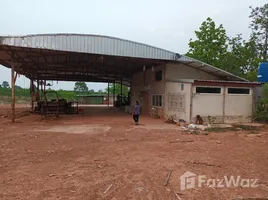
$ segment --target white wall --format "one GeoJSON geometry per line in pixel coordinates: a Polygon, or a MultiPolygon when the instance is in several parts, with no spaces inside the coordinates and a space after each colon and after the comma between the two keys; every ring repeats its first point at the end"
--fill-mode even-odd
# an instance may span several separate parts
{"type": "MultiPolygon", "coordinates": [[[[202,117],[204,121],[207,121],[207,116],[215,117],[217,123],[226,123],[247,122],[251,122],[252,116],[253,100],[252,91],[252,87],[250,90],[250,94],[228,94],[228,86],[224,87],[221,87],[221,94],[195,94],[195,90],[196,86],[193,86],[193,92],[194,90],[193,98],[192,113],[192,117],[199,115],[202,117]],[[225,97],[223,96],[225,92],[225,97]]],[[[200,86],[203,87],[212,87],[210,86],[200,86]]],[[[219,87],[218,85],[214,87],[219,87]]]]}
{"type": "MultiPolygon", "coordinates": [[[[196,87],[198,86],[194,86],[193,89],[193,96],[192,113],[192,117],[196,117],[194,116],[199,115],[204,119],[202,120],[207,121],[207,117],[210,116],[215,117],[217,123],[223,123],[223,93],[224,87],[218,87],[221,88],[221,94],[200,94],[196,93],[196,87]]],[[[210,87],[208,86],[203,86],[206,87],[210,87]]]]}
{"type": "Polygon", "coordinates": [[[202,71],[191,67],[184,64],[167,64],[166,67],[166,79],[170,80],[174,80],[174,81],[182,79],[186,79],[207,80],[219,80],[220,78],[202,71]]]}
{"type": "Polygon", "coordinates": [[[253,93],[252,95],[253,90],[251,87],[250,92],[250,94],[227,94],[227,90],[226,92],[225,101],[225,123],[244,122],[251,122],[252,115],[253,101],[253,93]]]}
{"type": "Polygon", "coordinates": [[[189,121],[190,119],[190,115],[191,89],[191,84],[189,83],[169,82],[166,82],[165,87],[165,116],[167,119],[170,115],[171,116],[175,115],[177,120],[182,119],[186,121],[189,121]],[[180,103],[181,101],[182,105],[178,107],[180,108],[179,109],[175,109],[171,106],[169,105],[170,103],[168,99],[169,98],[169,94],[179,95],[183,95],[180,97],[184,99],[182,99],[177,101],[177,103],[180,103]],[[183,84],[184,88],[182,91],[181,87],[181,84],[183,84]]]}
{"type": "Polygon", "coordinates": [[[162,104],[164,105],[160,108],[157,107],[158,113],[161,117],[165,117],[175,115],[177,119],[183,119],[187,121],[191,121],[190,117],[194,117],[200,114],[204,121],[207,121],[207,116],[215,117],[217,123],[248,122],[251,120],[252,112],[252,88],[250,95],[241,95],[237,94],[235,95],[227,94],[227,86],[224,90],[224,86],[216,86],[221,88],[221,94],[195,94],[195,86],[190,83],[184,82],[184,91],[181,90],[181,83],[185,80],[190,81],[195,79],[216,80],[221,79],[215,76],[190,67],[183,64],[169,64],[165,65],[162,65],[155,67],[155,71],[162,70],[162,81],[158,82],[154,80],[154,73],[152,69],[148,69],[144,72],[140,72],[133,75],[132,79],[131,100],[133,106],[136,100],[139,100],[142,108],[144,107],[143,102],[143,96],[141,95],[143,91],[148,91],[149,97],[150,98],[148,107],[152,107],[151,103],[152,103],[151,99],[153,94],[159,94],[163,95],[162,104]],[[171,93],[185,99],[183,112],[181,109],[170,109],[168,96],[171,93]],[[145,73],[145,80],[143,75],[145,73]],[[225,97],[223,95],[225,90],[225,97]],[[226,102],[224,103],[224,97],[226,102]]]}

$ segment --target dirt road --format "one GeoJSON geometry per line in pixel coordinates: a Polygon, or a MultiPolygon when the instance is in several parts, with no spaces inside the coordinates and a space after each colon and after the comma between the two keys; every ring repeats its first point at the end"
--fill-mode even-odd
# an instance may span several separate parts
{"type": "MultiPolygon", "coordinates": [[[[169,200],[188,199],[228,199],[237,198],[268,197],[268,129],[262,128],[256,132],[252,133],[243,130],[219,133],[199,134],[188,134],[179,130],[178,126],[163,123],[163,120],[141,117],[141,124],[137,126],[133,125],[131,116],[111,108],[102,108],[91,108],[87,114],[62,116],[58,119],[41,120],[40,116],[32,115],[17,119],[17,123],[11,125],[8,118],[0,118],[0,199],[4,200],[27,199],[60,199],[64,200],[73,199],[85,200],[106,199],[120,200],[135,199],[169,200]],[[202,184],[198,188],[197,181],[197,175],[204,175],[202,179],[221,179],[225,176],[241,176],[241,179],[259,179],[256,188],[246,187],[246,182],[238,187],[209,187],[202,184]],[[195,188],[182,190],[180,177],[187,171],[195,174],[195,188]],[[165,181],[170,170],[172,170],[168,184],[164,186],[165,181]]],[[[0,113],[8,111],[1,107],[0,113]]]]}

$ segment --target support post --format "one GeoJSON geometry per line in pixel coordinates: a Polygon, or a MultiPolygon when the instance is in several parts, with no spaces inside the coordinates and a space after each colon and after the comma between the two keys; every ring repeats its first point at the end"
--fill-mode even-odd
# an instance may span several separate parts
{"type": "Polygon", "coordinates": [[[43,100],[43,80],[40,80],[40,85],[41,91],[40,100],[43,100]]]}
{"type": "Polygon", "coordinates": [[[110,85],[108,81],[108,98],[107,96],[108,102],[108,108],[110,104],[109,100],[110,102],[110,88],[109,87],[110,85]]]}
{"type": "Polygon", "coordinates": [[[37,97],[38,101],[40,97],[39,88],[39,80],[37,78],[37,97]]]}
{"type": "Polygon", "coordinates": [[[114,80],[113,89],[113,104],[115,104],[115,82],[114,80]]]}
{"type": "Polygon", "coordinates": [[[132,86],[132,78],[130,81],[129,94],[130,94],[129,97],[129,106],[131,106],[131,102],[132,96],[135,96],[131,93],[133,93],[132,86]]]}
{"type": "Polygon", "coordinates": [[[12,123],[15,123],[15,79],[14,74],[15,76],[15,70],[14,61],[12,61],[11,72],[11,79],[12,95],[12,99],[11,106],[12,114],[11,118],[12,117],[11,119],[12,123]]]}
{"type": "Polygon", "coordinates": [[[122,78],[121,76],[120,85],[120,96],[121,94],[120,103],[120,107],[122,104],[122,78]]]}
{"type": "Polygon", "coordinates": [[[45,93],[46,89],[46,80],[44,80],[44,88],[43,92],[45,93]]]}
{"type": "Polygon", "coordinates": [[[34,110],[34,86],[33,79],[31,79],[30,82],[31,86],[30,84],[31,92],[31,111],[33,114],[34,110]]]}

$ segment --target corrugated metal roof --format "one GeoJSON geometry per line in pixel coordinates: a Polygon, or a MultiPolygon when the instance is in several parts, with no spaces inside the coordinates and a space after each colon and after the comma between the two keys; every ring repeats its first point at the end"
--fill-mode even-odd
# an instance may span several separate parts
{"type": "Polygon", "coordinates": [[[118,38],[98,35],[69,34],[39,34],[37,35],[15,36],[0,36],[0,45],[6,45],[10,46],[23,47],[64,51],[85,53],[106,55],[113,56],[131,57],[136,58],[152,59],[163,60],[175,62],[180,62],[188,65],[199,70],[221,77],[227,80],[234,80],[247,81],[247,80],[220,69],[184,55],[180,55],[177,53],[166,50],[148,45],[118,38]]]}
{"type": "Polygon", "coordinates": [[[213,66],[203,62],[195,59],[193,58],[188,57],[184,55],[182,55],[180,59],[185,61],[183,62],[188,63],[186,64],[195,68],[220,77],[225,77],[228,79],[226,80],[237,81],[249,81],[245,79],[228,72],[213,66]]]}
{"type": "Polygon", "coordinates": [[[172,52],[144,44],[122,39],[112,37],[97,35],[68,34],[40,34],[38,35],[14,36],[10,36],[0,37],[0,44],[10,45],[14,46],[47,49],[62,51],[67,51],[76,52],[97,54],[128,57],[146,58],[153,59],[170,60],[174,60],[176,55],[172,52]]]}

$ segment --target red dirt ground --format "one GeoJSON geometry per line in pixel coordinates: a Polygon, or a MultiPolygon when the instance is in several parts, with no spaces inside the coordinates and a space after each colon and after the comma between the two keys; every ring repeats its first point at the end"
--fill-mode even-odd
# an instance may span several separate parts
{"type": "MultiPolygon", "coordinates": [[[[219,133],[199,134],[187,134],[179,129],[177,125],[165,124],[162,120],[141,116],[141,124],[137,126],[133,125],[131,116],[113,108],[97,107],[99,108],[88,108],[87,114],[61,116],[57,119],[51,118],[43,120],[37,115],[26,116],[19,118],[15,124],[11,124],[9,119],[0,117],[0,200],[31,199],[60,199],[64,200],[73,199],[85,200],[106,199],[118,200],[137,199],[165,200],[192,199],[220,199],[268,197],[268,128],[261,128],[257,134],[246,131],[231,131],[219,133]],[[180,191],[180,178],[187,170],[198,175],[204,175],[208,178],[222,178],[226,175],[240,176],[247,179],[259,179],[257,188],[236,187],[226,188],[210,188],[206,186],[180,191]],[[172,171],[168,184],[163,186],[169,170],[172,171]]],[[[9,112],[10,106],[0,105],[0,115],[9,112]]],[[[21,106],[18,111],[26,110],[25,106],[21,106]]]]}

